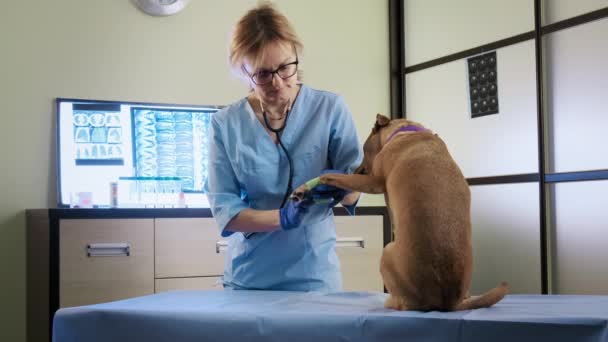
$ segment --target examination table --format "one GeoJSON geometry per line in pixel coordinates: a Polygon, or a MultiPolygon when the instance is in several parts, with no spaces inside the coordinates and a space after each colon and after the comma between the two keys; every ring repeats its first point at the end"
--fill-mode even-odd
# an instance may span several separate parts
{"type": "Polygon", "coordinates": [[[432,312],[396,311],[385,309],[383,303],[387,294],[376,292],[311,293],[276,291],[171,291],[152,295],[93,305],[59,309],[55,315],[53,325],[53,342],[78,341],[185,341],[285,341],[289,342],[360,341],[567,341],[608,341],[608,296],[528,295],[509,295],[492,308],[455,312],[432,312]]]}

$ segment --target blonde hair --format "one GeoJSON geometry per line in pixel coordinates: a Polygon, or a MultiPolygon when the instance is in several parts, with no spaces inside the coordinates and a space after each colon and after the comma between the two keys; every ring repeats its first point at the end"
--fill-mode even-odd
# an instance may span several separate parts
{"type": "Polygon", "coordinates": [[[288,19],[282,14],[274,8],[270,2],[263,2],[256,7],[248,11],[237,23],[232,34],[229,50],[229,63],[233,70],[242,73],[241,68],[246,58],[256,67],[264,56],[266,47],[272,43],[278,43],[294,47],[297,53],[302,50],[303,46],[288,19]]]}

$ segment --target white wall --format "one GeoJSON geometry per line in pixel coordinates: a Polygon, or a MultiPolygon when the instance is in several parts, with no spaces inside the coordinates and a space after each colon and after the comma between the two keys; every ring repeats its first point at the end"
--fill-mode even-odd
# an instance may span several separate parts
{"type": "MultiPolygon", "coordinates": [[[[0,299],[2,306],[0,321],[0,341],[24,341],[25,331],[25,224],[24,209],[54,206],[56,202],[56,172],[54,98],[61,97],[196,104],[226,104],[245,95],[246,87],[229,75],[226,60],[227,45],[230,28],[242,13],[255,4],[254,0],[223,1],[219,0],[193,0],[184,11],[176,16],[160,18],[147,16],[138,11],[129,0],[58,0],[54,1],[21,1],[3,2],[0,14],[0,102],[2,109],[0,131],[1,176],[0,181],[0,299]]],[[[389,113],[388,7],[385,1],[371,0],[343,0],[321,1],[276,0],[277,6],[291,18],[305,45],[302,64],[307,84],[342,94],[353,112],[362,141],[369,130],[377,112],[389,113]]],[[[368,196],[361,201],[361,205],[383,204],[380,197],[368,196]]]]}

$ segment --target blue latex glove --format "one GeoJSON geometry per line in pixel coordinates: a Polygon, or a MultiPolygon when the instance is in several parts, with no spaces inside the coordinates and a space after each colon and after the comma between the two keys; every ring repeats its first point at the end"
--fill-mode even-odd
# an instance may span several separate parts
{"type": "Polygon", "coordinates": [[[307,213],[309,208],[313,203],[312,197],[301,201],[295,201],[290,199],[286,203],[284,207],[279,209],[280,223],[282,230],[288,230],[296,228],[301,224],[302,219],[303,215],[307,213]]]}
{"type": "MultiPolygon", "coordinates": [[[[327,199],[332,198],[331,202],[329,203],[329,207],[333,207],[342,201],[346,195],[350,193],[350,191],[330,185],[324,184],[319,184],[311,190],[311,195],[313,199],[327,199]]],[[[337,170],[329,169],[321,171],[321,175],[330,173],[337,174],[344,174],[344,172],[337,170]]],[[[351,214],[351,216],[354,212],[354,205],[350,206],[344,206],[351,214]],[[352,214],[348,207],[352,207],[353,212],[352,214]]]]}

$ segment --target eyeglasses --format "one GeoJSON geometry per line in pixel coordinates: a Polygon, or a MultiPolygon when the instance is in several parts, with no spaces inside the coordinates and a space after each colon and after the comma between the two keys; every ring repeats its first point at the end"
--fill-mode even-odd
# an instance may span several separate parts
{"type": "Polygon", "coordinates": [[[282,79],[286,79],[291,77],[296,74],[299,62],[296,55],[296,61],[290,63],[284,64],[280,66],[274,70],[262,70],[255,73],[251,75],[242,64],[242,69],[252,80],[256,85],[264,85],[272,82],[273,78],[275,74],[282,79]]]}

